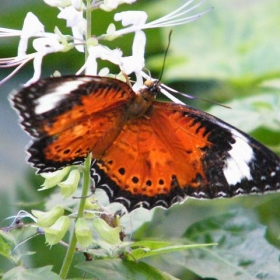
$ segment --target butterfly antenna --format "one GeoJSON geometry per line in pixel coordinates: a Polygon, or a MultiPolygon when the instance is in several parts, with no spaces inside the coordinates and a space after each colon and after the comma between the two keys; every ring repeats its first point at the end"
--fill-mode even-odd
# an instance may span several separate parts
{"type": "Polygon", "coordinates": [[[167,47],[165,51],[163,63],[160,75],[158,81],[160,82],[162,78],[163,74],[166,61],[167,55],[171,42],[171,40],[172,30],[170,30],[168,38],[168,42],[167,47]]]}

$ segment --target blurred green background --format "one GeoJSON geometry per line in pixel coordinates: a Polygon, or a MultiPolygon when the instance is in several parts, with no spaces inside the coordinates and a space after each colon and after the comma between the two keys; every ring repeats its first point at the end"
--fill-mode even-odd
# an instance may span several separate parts
{"type": "MultiPolygon", "coordinates": [[[[210,112],[250,134],[280,155],[280,67],[280,2],[276,0],[263,1],[259,0],[242,1],[238,0],[223,1],[207,0],[193,14],[214,7],[211,11],[194,22],[174,28],[162,82],[180,91],[210,100],[231,105],[231,110],[205,102],[184,100],[188,104],[210,112]]],[[[168,210],[157,209],[151,223],[146,224],[133,235],[134,240],[145,237],[194,243],[219,241],[219,246],[205,250],[201,250],[170,254],[160,258],[148,258],[147,262],[174,275],[180,279],[230,279],[279,279],[280,217],[280,194],[275,194],[241,197],[230,199],[207,201],[188,199],[184,204],[175,206],[168,210]]],[[[42,208],[45,194],[36,192],[42,180],[34,175],[34,170],[25,163],[26,154],[24,150],[30,138],[19,127],[16,113],[11,108],[8,101],[8,94],[32,77],[32,62],[26,66],[14,77],[0,88],[0,218],[2,228],[9,223],[4,218],[16,214],[19,209],[42,208]]],[[[56,18],[58,11],[45,5],[42,1],[20,0],[16,1],[0,0],[0,27],[21,29],[26,12],[31,11],[38,16],[47,31],[52,32],[57,25],[63,33],[70,33],[63,21],[56,18]]],[[[171,28],[147,30],[147,67],[155,78],[159,76],[167,43],[168,34],[171,28]]],[[[52,264],[55,271],[59,271],[64,251],[60,246],[45,247],[44,239],[41,235],[28,243],[29,249],[37,252],[36,256],[26,260],[30,267],[52,264]]],[[[49,76],[57,69],[63,74],[73,74],[83,65],[83,55],[73,52],[49,55],[44,59],[42,76],[49,76]]],[[[140,0],[134,5],[122,5],[119,10],[143,10],[147,12],[149,21],[169,13],[187,1],[156,1],[140,0]]],[[[93,33],[98,35],[105,32],[116,11],[108,13],[97,11],[93,13],[93,33]]],[[[0,38],[0,58],[16,56],[18,38],[0,38]]],[[[112,48],[120,47],[126,55],[130,55],[133,35],[128,35],[107,44],[112,48]]],[[[11,265],[0,257],[0,268],[5,270],[11,265]]],[[[12,69],[0,69],[0,79],[8,75],[12,69]]],[[[71,276],[79,275],[79,271],[73,270],[71,276]]],[[[83,258],[77,255],[77,262],[83,258]]],[[[101,63],[101,67],[109,64],[101,63]]]]}

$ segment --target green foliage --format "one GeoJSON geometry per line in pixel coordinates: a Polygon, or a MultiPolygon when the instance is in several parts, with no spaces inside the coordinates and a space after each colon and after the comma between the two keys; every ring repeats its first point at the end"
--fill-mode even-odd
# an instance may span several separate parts
{"type": "MultiPolygon", "coordinates": [[[[82,273],[86,271],[86,277],[94,279],[200,279],[207,277],[214,279],[279,279],[280,218],[279,193],[270,195],[245,197],[227,200],[199,201],[189,200],[168,210],[157,209],[154,216],[135,231],[132,230],[132,242],[113,247],[101,243],[88,251],[96,257],[91,261],[85,262],[81,252],[75,255],[69,277],[82,277],[82,273]]],[[[177,82],[178,89],[189,94],[194,93],[209,100],[219,100],[233,109],[226,109],[220,106],[213,106],[208,112],[251,134],[280,154],[280,123],[279,119],[280,97],[279,88],[280,66],[280,19],[279,14],[280,4],[279,0],[263,1],[227,1],[209,0],[205,4],[215,8],[197,21],[187,25],[175,27],[164,73],[164,83],[177,82]]],[[[0,231],[0,268],[4,279],[60,279],[58,275],[65,253],[60,244],[50,248],[45,245],[45,241],[36,231],[31,223],[21,228],[0,231]],[[32,240],[27,239],[34,236],[32,240]]],[[[18,183],[18,196],[16,201],[9,202],[3,198],[1,202],[1,210],[15,205],[20,209],[30,210],[38,206],[45,210],[45,202],[55,205],[57,192],[50,190],[47,195],[37,191],[40,185],[36,176],[29,179],[25,178],[18,183]]],[[[155,30],[147,30],[147,46],[148,68],[156,73],[160,72],[169,29],[162,32],[155,30]]],[[[181,1],[165,1],[139,1],[137,9],[144,9],[152,19],[167,13],[179,6],[181,1]]],[[[47,75],[61,66],[60,71],[69,73],[81,65],[79,56],[69,58],[67,54],[59,56],[58,63],[51,58],[46,58],[47,75]]],[[[8,26],[9,23],[15,24],[24,18],[23,10],[15,6],[7,15],[1,14],[0,19],[1,26],[19,28],[21,26],[8,26]],[[17,20],[11,20],[10,14],[17,20]]],[[[35,4],[30,7],[23,3],[23,8],[37,13],[43,21],[54,27],[57,23],[51,23],[56,15],[55,10],[38,8],[35,4]]],[[[137,209],[130,217],[125,229],[136,228],[134,218],[137,214],[137,209]]],[[[1,46],[5,55],[11,54],[11,46],[6,44],[1,46]]],[[[110,15],[95,28],[100,29],[111,21],[110,15]]],[[[201,108],[206,104],[200,101],[195,105],[201,108]]],[[[131,6],[122,6],[121,9],[129,9],[131,6]]],[[[121,45],[127,43],[116,41],[121,45]]]]}
{"type": "Polygon", "coordinates": [[[47,266],[34,269],[27,269],[23,267],[19,266],[12,269],[3,275],[3,280],[15,280],[13,279],[23,280],[27,279],[34,280],[44,279],[49,280],[57,280],[61,279],[58,275],[51,271],[52,267],[51,266],[47,266]]]}
{"type": "Polygon", "coordinates": [[[203,248],[199,250],[191,250],[186,253],[185,261],[188,263],[188,267],[193,271],[204,277],[214,277],[218,279],[224,279],[228,277],[230,279],[279,279],[279,272],[278,263],[279,251],[271,245],[263,238],[265,234],[265,227],[257,223],[255,217],[250,215],[249,211],[245,211],[241,210],[234,211],[204,220],[195,224],[188,228],[184,235],[187,238],[191,240],[195,243],[206,242],[214,242],[219,245],[209,248],[203,248]]]}
{"type": "Polygon", "coordinates": [[[121,260],[114,259],[116,260],[97,260],[92,264],[88,262],[79,264],[77,267],[87,272],[95,277],[94,279],[112,279],[120,280],[143,279],[150,279],[169,280],[178,279],[147,264],[143,262],[137,263],[133,261],[121,260]]]}

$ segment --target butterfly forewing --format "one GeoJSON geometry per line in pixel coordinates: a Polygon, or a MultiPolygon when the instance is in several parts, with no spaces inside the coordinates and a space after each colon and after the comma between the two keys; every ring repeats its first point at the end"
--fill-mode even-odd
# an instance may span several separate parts
{"type": "Polygon", "coordinates": [[[19,112],[22,119],[21,123],[26,131],[34,137],[39,138],[46,136],[54,135],[85,120],[93,114],[111,110],[120,106],[129,104],[135,95],[131,88],[126,84],[118,80],[109,78],[92,76],[71,76],[67,77],[63,77],[49,78],[41,80],[36,83],[24,88],[12,96],[12,101],[15,107],[19,112]]]}
{"type": "Polygon", "coordinates": [[[64,77],[44,79],[30,86],[25,88],[13,95],[12,100],[14,106],[19,112],[22,119],[21,123],[27,132],[36,138],[28,150],[30,157],[28,161],[32,163],[41,172],[53,171],[71,164],[80,164],[91,151],[95,157],[99,157],[115,138],[119,132],[125,120],[125,114],[127,107],[132,101],[135,96],[135,94],[129,86],[124,83],[117,80],[98,77],[84,76],[75,76],[73,77],[64,77]]]}

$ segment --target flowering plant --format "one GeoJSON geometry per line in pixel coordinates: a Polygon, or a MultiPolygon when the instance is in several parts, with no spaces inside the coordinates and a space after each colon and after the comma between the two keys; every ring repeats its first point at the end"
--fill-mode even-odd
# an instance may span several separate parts
{"type": "MultiPolygon", "coordinates": [[[[12,179],[18,172],[18,163],[23,157],[14,142],[6,140],[6,136],[12,128],[17,128],[15,120],[6,121],[8,129],[1,133],[0,184],[2,217],[16,213],[14,207],[22,210],[16,215],[2,222],[0,233],[0,275],[5,279],[29,278],[59,279],[58,273],[65,279],[68,270],[68,277],[81,277],[81,271],[85,273],[85,277],[132,279],[168,279],[173,278],[165,270],[180,279],[193,279],[209,277],[217,279],[279,279],[279,236],[280,222],[279,193],[213,201],[189,200],[185,203],[165,211],[144,211],[138,208],[129,215],[123,215],[119,206],[109,205],[104,197],[96,191],[95,196],[83,197],[89,195],[88,167],[69,168],[53,174],[44,174],[45,182],[38,193],[39,179],[26,173],[17,183],[17,190],[13,192],[11,180],[7,173],[11,171],[12,179]],[[203,243],[218,243],[208,247],[196,245],[203,243]]],[[[280,4],[279,0],[271,0],[269,5],[264,1],[231,1],[209,0],[206,6],[213,5],[215,10],[190,25],[174,27],[171,45],[164,73],[165,80],[176,83],[176,88],[222,102],[232,99],[228,104],[233,110],[226,110],[217,106],[210,108],[212,113],[248,133],[253,132],[254,136],[280,154],[279,88],[280,58],[279,14],[280,4]]],[[[6,29],[18,23],[23,9],[18,8],[19,2],[2,0],[0,12],[1,32],[1,57],[10,57],[0,60],[6,72],[16,68],[11,75],[14,89],[18,83],[15,78],[20,77],[27,84],[36,80],[35,73],[44,75],[49,62],[55,62],[48,76],[58,69],[62,74],[66,72],[81,73],[95,69],[91,74],[110,75],[122,79],[121,63],[115,61],[104,64],[101,57],[119,57],[127,67],[134,66],[124,62],[133,56],[132,45],[128,39],[135,38],[136,29],[129,29],[134,25],[122,27],[121,21],[110,20],[114,25],[108,23],[108,18],[123,9],[127,11],[131,9],[146,10],[148,15],[145,26],[161,24],[164,28],[164,21],[196,6],[197,1],[137,1],[133,3],[120,5],[117,10],[105,11],[114,8],[120,1],[95,1],[89,10],[85,9],[82,17],[92,30],[91,35],[79,37],[80,29],[72,30],[64,28],[65,20],[52,17],[48,11],[60,13],[75,3],[70,1],[55,1],[40,14],[35,5],[30,8],[45,27],[32,25],[24,40],[21,28],[6,29]],[[14,37],[22,40],[20,57],[13,51],[10,43],[14,37]],[[32,74],[26,73],[27,64],[36,70],[32,74]],[[16,5],[15,17],[11,16],[12,4],[16,5]],[[169,14],[159,20],[153,21],[159,14],[169,14]],[[115,38],[105,36],[112,33],[123,36],[115,38]],[[36,36],[31,32],[36,28],[42,33],[36,36]],[[35,44],[36,48],[31,45],[37,39],[44,39],[35,44]],[[91,58],[89,48],[96,49],[91,58]],[[180,2],[187,5],[180,10],[180,2]],[[73,53],[78,53],[78,59],[72,57],[73,53]],[[71,56],[65,64],[62,59],[71,56]],[[104,69],[102,65],[109,65],[109,70],[104,69]],[[28,40],[28,49],[23,47],[28,40]],[[28,55],[33,56],[29,61],[28,55]]],[[[162,67],[163,55],[156,55],[160,47],[165,48],[167,35],[156,30],[144,30],[147,42],[144,46],[144,65],[155,71],[162,67]]],[[[173,23],[183,22],[185,17],[199,14],[197,8],[181,18],[172,18],[173,23]]],[[[1,110],[0,131],[4,125],[7,111],[1,110]]],[[[130,76],[141,84],[141,73],[139,80],[133,71],[130,76]]],[[[143,56],[136,56],[141,63],[143,56]]],[[[73,9],[80,10],[79,3],[73,9]]],[[[195,104],[200,108],[206,104],[195,104]]]]}
{"type": "MultiPolygon", "coordinates": [[[[80,67],[76,74],[107,76],[112,74],[108,68],[98,69],[98,60],[105,60],[118,66],[120,72],[113,76],[123,79],[123,74],[128,75],[134,74],[136,80],[132,88],[137,91],[143,84],[143,79],[148,76],[142,71],[145,66],[145,58],[146,36],[144,30],[153,28],[170,27],[187,23],[196,19],[206,12],[198,13],[192,11],[200,6],[201,2],[187,1],[180,7],[165,16],[153,21],[148,21],[147,14],[143,11],[127,11],[116,13],[114,17],[114,23],[110,23],[105,33],[97,36],[92,34],[92,26],[91,21],[96,9],[100,9],[107,12],[116,9],[121,3],[132,4],[136,0],[116,1],[88,1],[84,2],[80,0],[44,0],[46,4],[59,10],[57,17],[66,21],[67,27],[71,28],[71,35],[62,33],[57,26],[53,32],[46,32],[44,26],[36,15],[30,12],[26,15],[21,31],[7,28],[0,28],[0,37],[20,37],[17,56],[0,59],[0,68],[15,68],[1,83],[5,82],[16,74],[29,62],[33,61],[34,75],[24,84],[27,86],[40,80],[44,57],[51,53],[66,52],[73,50],[85,54],[85,61],[80,67]],[[129,33],[134,33],[131,56],[124,56],[122,51],[118,48],[110,49],[105,43],[110,42],[129,33]],[[29,52],[28,44],[31,40],[35,52],[29,52]],[[117,29],[115,23],[120,21],[123,28],[117,29]]],[[[143,268],[133,265],[134,260],[139,260],[150,255],[190,248],[184,245],[175,247],[170,243],[151,243],[147,242],[145,246],[135,243],[124,241],[125,233],[120,212],[112,213],[97,202],[94,196],[87,197],[90,184],[89,176],[90,164],[90,157],[88,157],[83,168],[67,167],[56,172],[43,174],[45,180],[40,191],[59,186],[62,196],[66,199],[77,193],[77,189],[80,183],[80,174],[83,174],[82,190],[75,201],[66,207],[64,202],[57,204],[45,211],[34,210],[30,213],[22,210],[15,217],[11,225],[4,230],[10,233],[21,224],[22,219],[28,218],[33,221],[30,227],[38,232],[34,235],[45,234],[46,243],[51,246],[60,243],[68,248],[59,274],[61,278],[66,278],[72,263],[75,251],[83,252],[88,259],[91,255],[99,256],[101,250],[105,261],[109,256],[114,262],[120,258],[124,259],[126,267],[130,267],[136,271],[143,268]],[[70,233],[69,243],[64,241],[66,233],[70,233]],[[156,250],[161,247],[161,251],[156,250]]],[[[162,275],[159,271],[153,271],[154,275],[162,275]]],[[[14,263],[20,264],[19,259],[13,259],[14,263]]],[[[81,269],[88,271],[82,264],[81,269]]],[[[46,269],[45,273],[52,273],[46,269]]]]}

